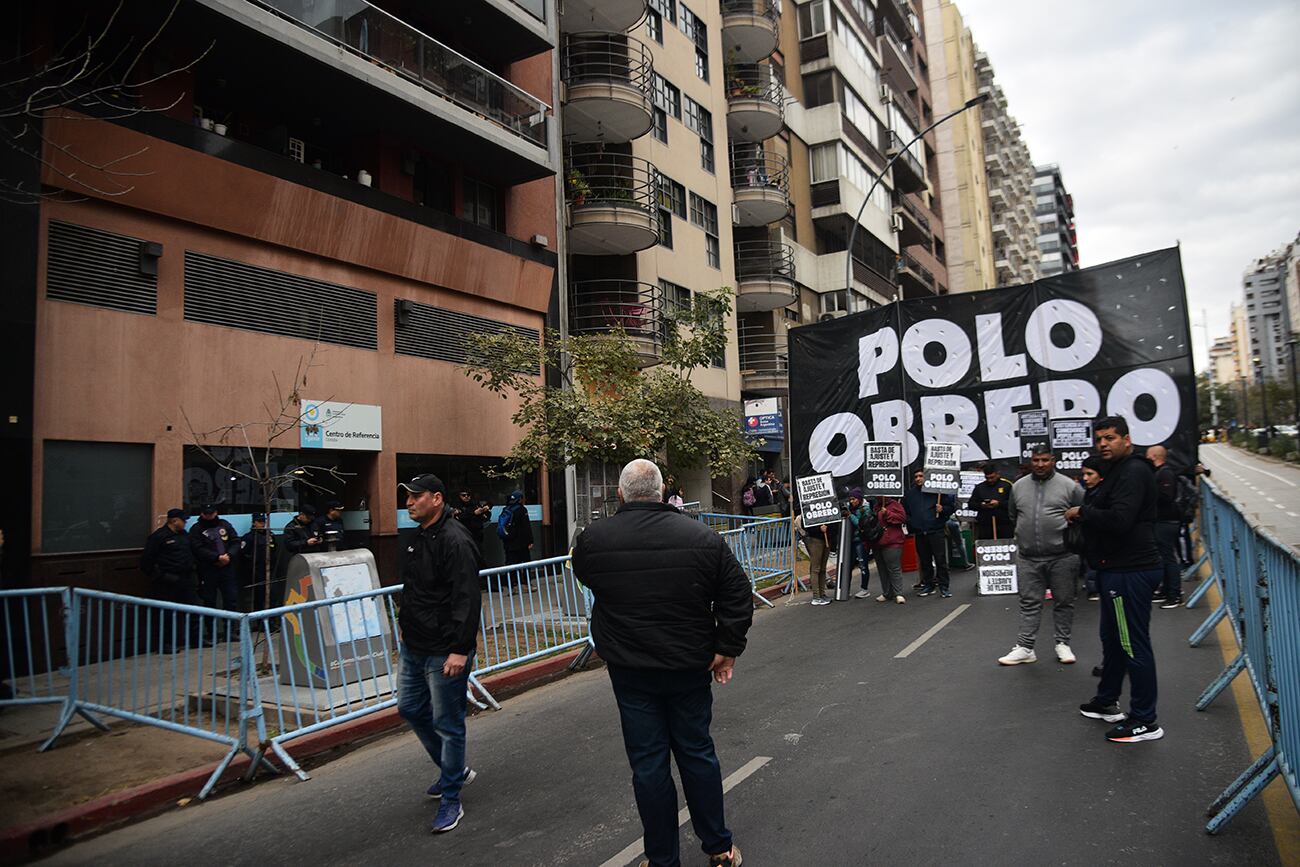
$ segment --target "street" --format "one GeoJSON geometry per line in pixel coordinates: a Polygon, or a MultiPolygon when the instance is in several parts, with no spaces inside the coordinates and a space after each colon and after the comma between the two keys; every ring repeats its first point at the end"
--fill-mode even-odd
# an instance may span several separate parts
{"type": "MultiPolygon", "coordinates": [[[[1237,712],[1227,694],[1203,714],[1191,705],[1225,662],[1213,636],[1197,650],[1184,643],[1205,610],[1152,611],[1160,673],[1162,741],[1125,747],[1103,741],[1104,725],[1080,717],[1077,705],[1093,696],[1092,666],[1098,662],[1097,604],[1079,601],[1074,642],[1079,664],[1064,667],[1052,661],[1050,612],[1046,612],[1038,663],[1003,669],[994,662],[1016,639],[1016,597],[976,597],[973,572],[954,574],[955,599],[910,598],[906,606],[853,600],[815,609],[803,601],[759,612],[733,684],[715,688],[714,733],[729,791],[728,820],[749,865],[1026,863],[1095,865],[1100,863],[1270,865],[1280,863],[1261,803],[1253,803],[1217,838],[1203,834],[1204,808],[1250,761],[1237,712]]],[[[436,808],[422,793],[433,777],[432,766],[411,734],[391,736],[314,770],[310,782],[280,779],[186,808],[72,847],[50,860],[55,864],[282,864],[431,863],[453,865],[621,865],[636,862],[640,833],[612,695],[604,672],[596,669],[511,699],[500,712],[479,714],[469,721],[469,756],[480,777],[464,792],[465,818],[455,832],[435,838],[424,829],[436,808]]],[[[684,864],[704,863],[687,823],[682,829],[684,864]]]]}
{"type": "Polygon", "coordinates": [[[1220,489],[1239,503],[1248,514],[1270,529],[1281,541],[1300,548],[1300,468],[1261,458],[1226,444],[1203,444],[1200,448],[1201,461],[1212,470],[1211,478],[1220,489]]]}

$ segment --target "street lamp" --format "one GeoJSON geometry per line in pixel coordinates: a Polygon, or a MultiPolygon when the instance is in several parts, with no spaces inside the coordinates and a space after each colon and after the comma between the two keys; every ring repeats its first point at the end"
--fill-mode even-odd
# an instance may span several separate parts
{"type": "Polygon", "coordinates": [[[1287,342],[1290,353],[1290,368],[1293,392],[1292,396],[1293,400],[1293,424],[1300,431],[1300,390],[1297,386],[1296,347],[1300,340],[1300,333],[1291,332],[1287,342]]]}
{"type": "MultiPolygon", "coordinates": [[[[989,99],[990,93],[983,93],[967,101],[963,106],[933,122],[900,148],[894,156],[890,158],[874,180],[853,220],[848,239],[846,262],[846,298],[851,297],[852,285],[853,244],[857,233],[859,222],[867,204],[884,175],[903,154],[916,142],[933,129],[971,108],[980,105],[989,99]]],[[[895,301],[901,300],[901,289],[896,293],[895,301]]]]}
{"type": "Polygon", "coordinates": [[[1270,423],[1268,413],[1268,404],[1266,386],[1267,385],[1261,356],[1257,355],[1252,358],[1260,385],[1261,395],[1261,409],[1263,424],[1263,433],[1260,440],[1260,448],[1268,446],[1270,423]]]}

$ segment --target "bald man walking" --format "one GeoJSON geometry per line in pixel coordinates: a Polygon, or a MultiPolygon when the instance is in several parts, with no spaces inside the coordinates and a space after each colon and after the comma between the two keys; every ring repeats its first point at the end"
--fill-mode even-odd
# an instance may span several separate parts
{"type": "Polygon", "coordinates": [[[1179,608],[1182,604],[1181,569],[1177,548],[1181,529],[1181,515],[1177,505],[1177,499],[1179,483],[1177,474],[1167,462],[1168,452],[1165,446],[1157,445],[1147,448],[1146,457],[1156,468],[1155,478],[1157,487],[1156,522],[1154,526],[1155,539],[1162,563],[1163,577],[1161,588],[1153,595],[1153,599],[1160,602],[1161,609],[1179,608]]]}

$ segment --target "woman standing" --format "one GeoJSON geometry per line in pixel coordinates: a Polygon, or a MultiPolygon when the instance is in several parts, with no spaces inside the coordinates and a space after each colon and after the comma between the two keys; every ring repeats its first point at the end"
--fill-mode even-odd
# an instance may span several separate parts
{"type": "MultiPolygon", "coordinates": [[[[1091,455],[1082,462],[1081,482],[1085,488],[1084,503],[1085,508],[1095,499],[1097,487],[1103,482],[1107,464],[1099,455],[1091,455]]],[[[1085,552],[1081,552],[1084,566],[1087,597],[1089,601],[1098,601],[1100,597],[1096,577],[1096,571],[1092,566],[1085,552]]]]}
{"type": "Polygon", "coordinates": [[[877,602],[887,602],[892,597],[897,604],[905,604],[906,600],[902,593],[901,586],[902,578],[901,557],[904,540],[903,526],[906,522],[906,513],[901,503],[895,498],[880,497],[877,501],[877,517],[884,530],[883,534],[875,547],[875,556],[883,592],[875,598],[877,602]]]}
{"type": "Polygon", "coordinates": [[[809,528],[803,527],[801,515],[796,514],[794,522],[803,535],[803,540],[810,558],[810,577],[813,595],[811,602],[813,606],[822,606],[830,604],[834,600],[827,595],[827,582],[826,578],[827,564],[832,545],[831,538],[832,532],[838,530],[838,524],[816,526],[809,528]]]}

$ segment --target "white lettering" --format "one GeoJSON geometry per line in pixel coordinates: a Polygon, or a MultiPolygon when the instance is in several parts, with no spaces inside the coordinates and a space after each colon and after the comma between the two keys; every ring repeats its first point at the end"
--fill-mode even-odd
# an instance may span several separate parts
{"type": "Polygon", "coordinates": [[[1098,319],[1091,310],[1079,302],[1056,299],[1045,302],[1034,311],[1027,324],[1025,334],[1027,350],[1038,364],[1055,371],[1076,370],[1089,363],[1101,350],[1102,332],[1098,319]],[[1069,325],[1074,337],[1068,347],[1058,347],[1052,342],[1050,334],[1053,326],[1059,324],[1069,325]]]}
{"type": "Polygon", "coordinates": [[[914,415],[910,405],[901,399],[877,403],[871,407],[872,419],[872,429],[877,441],[901,443],[903,448],[902,462],[904,466],[909,465],[914,462],[919,454],[919,443],[910,430],[914,421],[914,415]]]}
{"type": "Polygon", "coordinates": [[[1101,406],[1101,398],[1096,388],[1091,384],[1082,380],[1067,379],[1040,383],[1039,389],[1039,405],[1048,409],[1050,418],[1093,418],[1100,414],[1101,406]]]}
{"type": "Polygon", "coordinates": [[[1150,445],[1161,444],[1176,431],[1181,413],[1181,402],[1175,382],[1169,375],[1160,370],[1152,368],[1142,368],[1125,373],[1113,385],[1108,395],[1107,410],[1110,415],[1121,415],[1128,420],[1132,441],[1138,445],[1150,445]],[[1155,416],[1143,422],[1134,410],[1137,398],[1145,394],[1153,398],[1156,404],[1155,416]]]}
{"type": "Polygon", "coordinates": [[[962,448],[963,458],[968,461],[980,461],[988,459],[986,454],[969,435],[979,428],[980,420],[978,408],[970,399],[960,395],[921,396],[920,401],[923,436],[927,442],[934,441],[958,443],[962,448]]]}
{"type": "Polygon", "coordinates": [[[984,397],[989,456],[995,459],[1011,457],[1019,454],[1018,417],[1014,411],[1016,407],[1032,403],[1031,389],[1026,385],[986,391],[984,397]]]}
{"type": "Polygon", "coordinates": [[[965,332],[953,322],[942,319],[931,319],[918,322],[908,329],[902,341],[902,355],[904,368],[913,381],[925,387],[937,388],[950,386],[958,382],[968,371],[971,361],[971,343],[965,332]],[[945,359],[940,365],[931,365],[925,358],[924,350],[930,343],[938,343],[945,348],[945,359]]]}
{"type": "Polygon", "coordinates": [[[894,368],[898,361],[899,349],[897,333],[892,327],[886,327],[859,339],[859,397],[863,398],[877,395],[879,391],[877,380],[878,375],[894,368]]]}
{"type": "Polygon", "coordinates": [[[981,378],[986,382],[1016,378],[1027,375],[1027,363],[1024,354],[1020,352],[1007,358],[1002,337],[1002,313],[976,315],[975,321],[978,351],[981,364],[981,378]]]}
{"type": "Polygon", "coordinates": [[[842,476],[854,473],[861,467],[864,453],[864,444],[868,439],[866,425],[858,416],[850,413],[837,413],[822,420],[813,431],[809,441],[809,452],[814,471],[828,472],[835,476],[842,476]],[[847,448],[841,455],[830,454],[829,447],[836,436],[842,434],[847,441],[847,448]]]}

